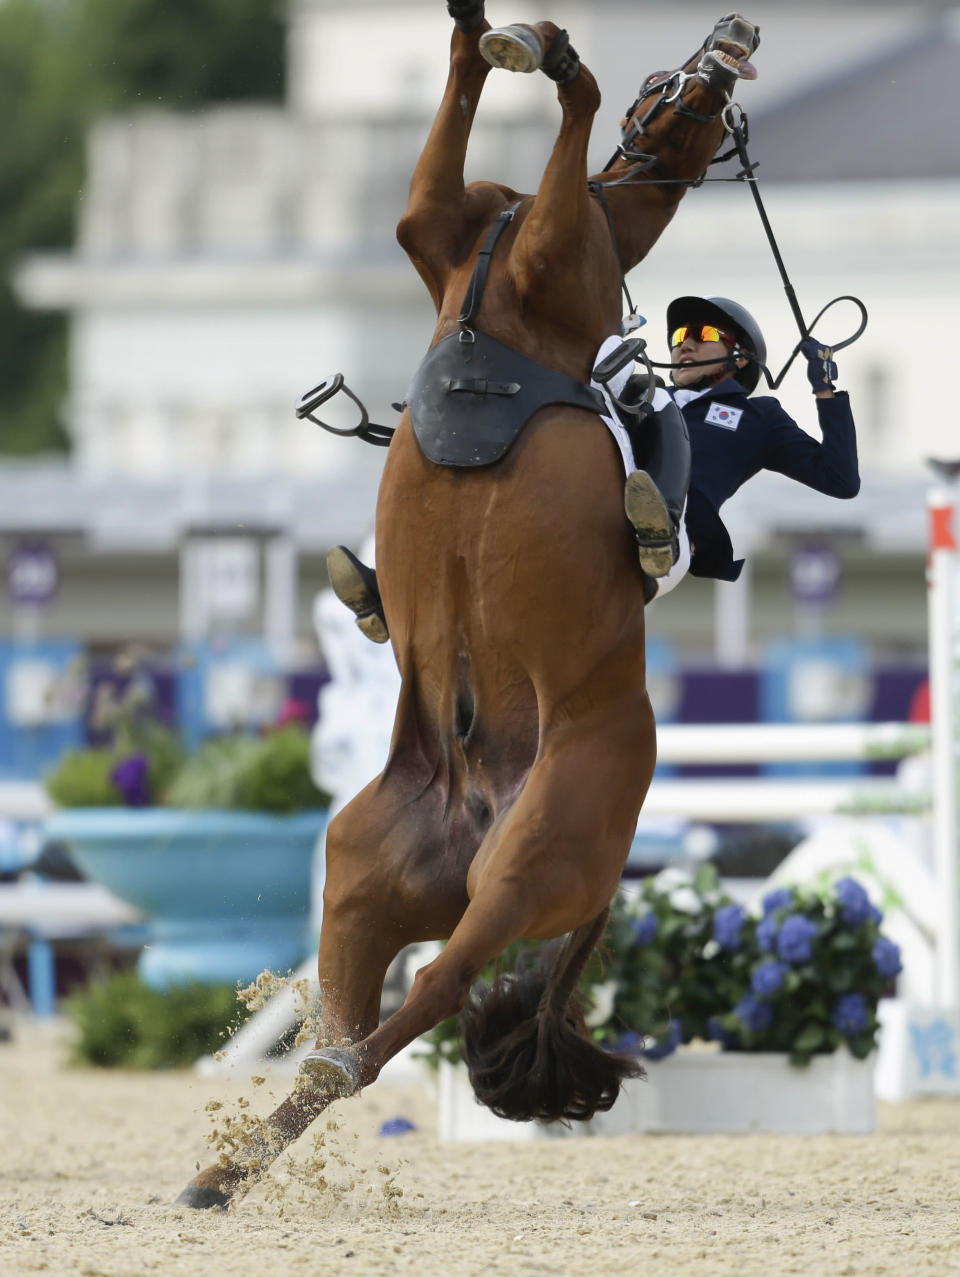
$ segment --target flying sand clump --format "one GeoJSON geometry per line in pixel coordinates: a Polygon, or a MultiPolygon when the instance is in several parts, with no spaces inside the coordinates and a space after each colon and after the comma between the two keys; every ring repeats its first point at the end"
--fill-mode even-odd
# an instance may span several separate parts
{"type": "MultiPolygon", "coordinates": [[[[203,1106],[212,1123],[207,1139],[220,1165],[239,1164],[247,1172],[235,1202],[262,1180],[262,1199],[276,1208],[280,1219],[295,1201],[327,1216],[346,1210],[353,1216],[368,1208],[363,1203],[379,1200],[387,1215],[394,1219],[399,1213],[403,1188],[395,1182],[400,1171],[381,1161],[375,1166],[379,1183],[370,1182],[371,1167],[358,1164],[353,1148],[343,1142],[338,1122],[332,1118],[311,1137],[307,1152],[298,1156],[295,1148],[279,1159],[269,1176],[266,1172],[282,1150],[282,1140],[254,1110],[249,1098],[240,1096],[229,1107],[221,1100],[211,1099],[203,1106]]],[[[300,1023],[293,1045],[297,1047],[316,1038],[319,1009],[309,980],[263,970],[251,984],[237,989],[237,1002],[255,1013],[285,988],[292,987],[295,995],[295,1016],[300,1023]]],[[[267,1083],[266,1074],[251,1075],[251,1084],[259,1089],[267,1083]]],[[[296,1087],[308,1085],[305,1079],[297,1078],[296,1087]]]]}

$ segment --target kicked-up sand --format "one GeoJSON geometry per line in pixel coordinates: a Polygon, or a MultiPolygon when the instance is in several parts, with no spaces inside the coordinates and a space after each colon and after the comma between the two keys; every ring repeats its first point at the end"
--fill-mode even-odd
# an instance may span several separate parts
{"type": "Polygon", "coordinates": [[[283,1274],[396,1274],[436,1275],[647,1273],[683,1277],[772,1277],[793,1272],[822,1277],[960,1273],[960,1101],[932,1100],[880,1106],[878,1130],[872,1136],[637,1136],[483,1144],[438,1144],[435,1102],[429,1083],[381,1081],[357,1097],[337,1103],[228,1212],[198,1212],[169,1205],[197,1169],[210,1163],[226,1125],[271,1110],[293,1085],[290,1075],[203,1079],[189,1072],[139,1073],[74,1069],[65,1065],[64,1028],[20,1021],[12,1044],[0,1044],[0,1273],[121,1277],[160,1275],[266,1277],[283,1274]],[[402,1135],[380,1134],[382,1124],[402,1116],[416,1128],[402,1135]]]}

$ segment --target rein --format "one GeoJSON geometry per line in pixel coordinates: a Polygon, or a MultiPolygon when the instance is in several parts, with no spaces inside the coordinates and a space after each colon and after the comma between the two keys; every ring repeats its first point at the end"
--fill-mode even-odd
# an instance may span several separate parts
{"type": "MultiPolygon", "coordinates": [[[[829,347],[834,353],[850,345],[862,335],[868,322],[867,308],[859,298],[848,294],[836,297],[823,306],[809,326],[805,321],[761,199],[755,174],[758,164],[750,160],[747,150],[749,127],[745,111],[728,97],[722,109],[710,116],[686,106],[681,95],[687,83],[698,75],[680,70],[648,78],[626,115],[628,123],[621,131],[621,142],[602,171],[606,173],[619,158],[633,163],[624,176],[604,182],[593,180],[588,183],[591,193],[598,198],[606,216],[621,277],[621,286],[629,311],[624,323],[624,335],[647,322],[635,310],[622,266],[606,189],[652,184],[697,187],[707,182],[743,182],[748,183],[801,337],[775,379],[765,364],[746,350],[738,353],[758,366],[771,390],[777,389],[815,326],[829,309],[844,300],[853,303],[860,311],[860,322],[854,333],[829,347]],[[738,155],[743,168],[732,177],[681,179],[670,176],[637,176],[658,167],[666,173],[657,156],[633,149],[630,143],[659,111],[673,102],[675,112],[705,124],[720,119],[735,146],[710,160],[708,167],[738,155]],[[655,92],[658,98],[638,122],[634,118],[637,109],[655,92]]],[[[363,405],[338,374],[303,394],[296,408],[297,418],[307,419],[336,435],[358,437],[376,446],[388,446],[396,428],[371,422],[363,405]],[[341,391],[353,401],[360,413],[360,422],[351,428],[336,428],[315,416],[316,409],[341,391]]],[[[506,222],[515,216],[517,203],[499,215],[481,252],[460,314],[461,342],[475,339],[471,325],[479,305],[493,244],[506,222]]],[[[672,364],[649,360],[644,339],[630,338],[625,344],[631,357],[643,363],[650,379],[645,401],[652,401],[654,385],[653,369],[672,369],[672,364]]],[[[700,367],[712,364],[717,360],[692,361],[687,366],[700,367]]],[[[393,404],[394,409],[402,410],[403,404],[393,404]]],[[[618,367],[628,362],[625,355],[618,367]]]]}
{"type": "MultiPolygon", "coordinates": [[[[810,325],[806,324],[761,198],[755,173],[758,163],[750,160],[747,150],[749,126],[746,114],[738,104],[728,99],[719,112],[710,116],[685,108],[681,95],[685,84],[697,76],[679,70],[641,86],[641,92],[627,113],[628,124],[622,131],[621,142],[602,172],[607,172],[618,159],[636,162],[639,168],[632,168],[621,177],[607,182],[590,181],[589,188],[600,200],[613,235],[613,222],[605,192],[607,188],[653,184],[660,185],[673,184],[696,188],[706,182],[743,182],[749,186],[793,315],[801,336],[776,379],[765,364],[745,350],[739,354],[758,365],[770,389],[777,389],[815,326],[829,309],[840,302],[849,301],[859,309],[860,322],[853,334],[830,346],[831,351],[836,352],[852,344],[864,333],[868,320],[868,311],[860,298],[847,294],[836,297],[823,306],[810,325]],[[738,156],[743,168],[731,178],[708,178],[705,173],[694,179],[649,176],[644,178],[637,175],[658,166],[665,172],[657,157],[631,148],[629,144],[661,108],[675,101],[674,111],[710,124],[719,117],[735,146],[710,160],[710,165],[738,156]],[[639,106],[655,91],[658,99],[638,123],[633,117],[639,106]],[[668,97],[670,85],[678,85],[668,97]]],[[[625,334],[645,322],[636,313],[621,265],[621,283],[628,310],[624,326],[625,334]]],[[[673,364],[650,361],[644,352],[643,361],[647,368],[672,368],[673,364]]],[[[692,361],[689,366],[706,366],[715,361],[692,361]]]]}

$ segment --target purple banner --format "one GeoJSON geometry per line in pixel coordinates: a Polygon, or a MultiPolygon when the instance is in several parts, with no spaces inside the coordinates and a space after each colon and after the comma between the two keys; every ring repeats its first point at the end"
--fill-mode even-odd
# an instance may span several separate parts
{"type": "Polygon", "coordinates": [[[51,549],[43,543],[21,543],[11,553],[8,560],[8,588],[11,601],[15,606],[29,606],[40,607],[49,605],[56,594],[59,578],[57,561],[51,549]]]}

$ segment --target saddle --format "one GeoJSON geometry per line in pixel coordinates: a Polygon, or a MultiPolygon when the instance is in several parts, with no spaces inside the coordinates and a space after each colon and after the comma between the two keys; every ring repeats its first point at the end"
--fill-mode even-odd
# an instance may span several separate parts
{"type": "Polygon", "coordinates": [[[464,342],[462,332],[449,335],[430,350],[416,373],[407,398],[415,436],[426,458],[439,465],[454,467],[481,467],[500,461],[537,410],[549,404],[568,404],[601,414],[607,410],[602,396],[587,384],[538,364],[480,330],[468,330],[470,339],[464,342]]]}
{"type": "Polygon", "coordinates": [[[416,439],[425,456],[435,464],[452,467],[482,467],[501,460],[537,409],[553,404],[568,404],[601,415],[607,411],[603,396],[588,384],[539,364],[475,327],[474,321],[480,307],[493,247],[519,205],[515,204],[498,216],[482,247],[459,315],[460,332],[449,334],[427,352],[415,375],[406,399],[416,439]]]}

